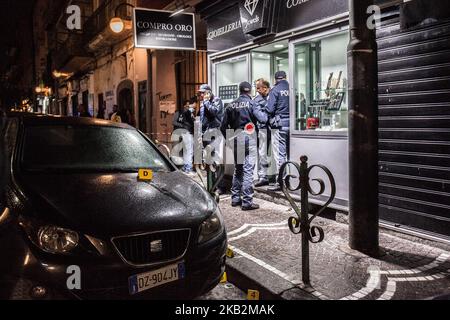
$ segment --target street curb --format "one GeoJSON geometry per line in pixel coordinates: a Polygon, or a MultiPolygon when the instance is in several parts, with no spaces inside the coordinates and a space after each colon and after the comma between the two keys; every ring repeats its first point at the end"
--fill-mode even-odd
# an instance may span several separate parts
{"type": "Polygon", "coordinates": [[[294,290],[297,294],[296,300],[319,300],[318,298],[302,289],[298,287],[293,287],[290,289],[279,294],[273,291],[252,278],[252,277],[242,272],[237,268],[233,266],[226,262],[226,270],[228,281],[235,286],[246,293],[250,290],[256,290],[259,292],[260,298],[259,300],[292,300],[283,298],[283,294],[294,290]]]}
{"type": "Polygon", "coordinates": [[[260,296],[260,300],[284,300],[277,294],[273,292],[268,288],[267,288],[256,281],[236,268],[227,263],[226,265],[226,269],[228,281],[247,294],[248,290],[255,290],[259,291],[260,296]]]}

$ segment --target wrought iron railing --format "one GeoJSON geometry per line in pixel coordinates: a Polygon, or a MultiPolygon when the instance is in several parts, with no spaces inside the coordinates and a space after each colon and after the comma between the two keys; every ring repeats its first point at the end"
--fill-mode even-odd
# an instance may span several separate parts
{"type": "Polygon", "coordinates": [[[308,159],[305,155],[300,158],[301,164],[293,162],[287,162],[281,167],[278,181],[284,193],[298,217],[290,217],[288,222],[291,232],[295,234],[301,234],[302,238],[302,280],[305,285],[310,285],[310,270],[309,243],[319,243],[323,241],[325,237],[324,230],[318,226],[310,226],[314,219],[322,213],[331,204],[335,197],[336,193],[336,184],[333,176],[329,169],[321,165],[315,165],[308,168],[308,159]],[[310,173],[314,168],[318,168],[324,171],[329,180],[331,188],[331,193],[327,202],[313,213],[310,212],[308,196],[310,194],[314,196],[322,195],[326,190],[326,183],[321,179],[313,179],[311,180],[317,182],[320,188],[316,193],[310,183],[310,173]],[[301,206],[300,209],[290,193],[301,190],[301,206]],[[293,179],[299,179],[298,187],[292,184],[293,179]],[[297,172],[292,175],[292,168],[297,172]]]}

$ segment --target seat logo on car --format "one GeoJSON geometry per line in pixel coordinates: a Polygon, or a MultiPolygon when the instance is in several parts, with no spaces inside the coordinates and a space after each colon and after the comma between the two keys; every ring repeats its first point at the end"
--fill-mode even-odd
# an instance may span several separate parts
{"type": "Polygon", "coordinates": [[[152,241],[150,244],[150,252],[153,253],[159,253],[163,251],[163,245],[162,240],[155,240],[157,241],[152,241]]]}

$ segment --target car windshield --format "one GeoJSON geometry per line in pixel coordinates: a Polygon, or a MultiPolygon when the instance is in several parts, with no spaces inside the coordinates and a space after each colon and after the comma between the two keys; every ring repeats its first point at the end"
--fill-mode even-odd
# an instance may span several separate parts
{"type": "Polygon", "coordinates": [[[153,145],[146,140],[137,130],[110,127],[88,126],[34,126],[26,128],[22,152],[22,169],[29,171],[76,171],[99,172],[135,172],[141,169],[152,169],[156,171],[168,171],[173,170],[165,159],[160,155],[153,145]]]}

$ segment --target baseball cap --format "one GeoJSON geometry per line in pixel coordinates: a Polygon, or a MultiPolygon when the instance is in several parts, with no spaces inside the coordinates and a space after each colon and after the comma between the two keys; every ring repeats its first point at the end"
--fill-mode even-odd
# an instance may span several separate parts
{"type": "Polygon", "coordinates": [[[202,92],[203,93],[207,91],[212,91],[211,87],[207,84],[202,84],[204,85],[201,85],[199,90],[198,91],[198,92],[202,92]]]}
{"type": "Polygon", "coordinates": [[[242,82],[239,86],[240,92],[245,92],[247,93],[251,92],[252,88],[251,84],[247,82],[242,82]]]}
{"type": "Polygon", "coordinates": [[[283,79],[287,78],[286,72],[282,71],[278,71],[277,73],[276,71],[275,78],[277,80],[283,79]]]}

